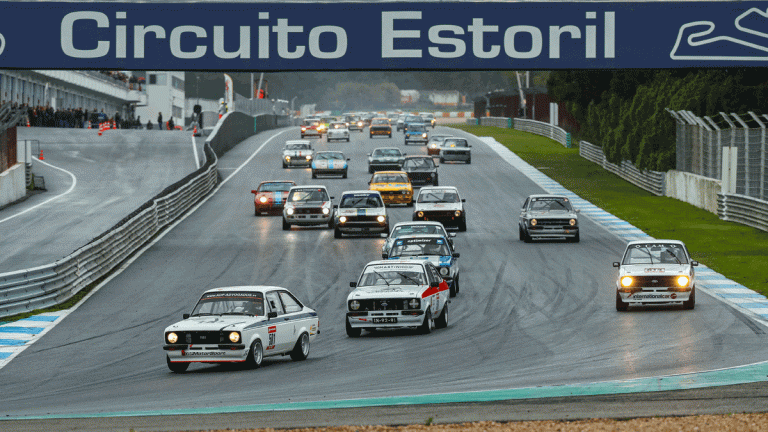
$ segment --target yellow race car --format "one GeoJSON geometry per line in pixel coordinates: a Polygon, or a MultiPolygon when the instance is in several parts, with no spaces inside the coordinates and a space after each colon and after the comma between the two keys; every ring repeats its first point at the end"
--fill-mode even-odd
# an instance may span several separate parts
{"type": "Polygon", "coordinates": [[[402,171],[379,171],[374,173],[369,184],[369,189],[380,192],[385,204],[404,204],[410,207],[413,205],[413,189],[407,173],[402,171]]]}

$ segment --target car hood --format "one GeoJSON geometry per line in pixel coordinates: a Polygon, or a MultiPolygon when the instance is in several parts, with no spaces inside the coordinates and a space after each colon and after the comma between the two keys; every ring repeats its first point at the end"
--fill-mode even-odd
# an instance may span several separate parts
{"type": "Polygon", "coordinates": [[[317,160],[313,161],[313,165],[315,168],[328,169],[341,169],[346,168],[347,164],[346,160],[329,160],[325,159],[323,160],[317,160]]]}
{"type": "Polygon", "coordinates": [[[532,218],[543,219],[551,218],[552,219],[558,219],[569,218],[576,219],[579,217],[576,213],[565,211],[556,211],[530,211],[525,213],[526,217],[532,218]]]}
{"type": "Polygon", "coordinates": [[[462,210],[462,206],[461,203],[420,203],[416,202],[415,205],[415,210],[420,211],[433,211],[437,210],[441,211],[458,210],[462,210]]]}
{"type": "Polygon", "coordinates": [[[372,183],[370,186],[371,190],[385,190],[392,189],[397,190],[408,189],[410,185],[409,183],[372,183]]]}
{"type": "Polygon", "coordinates": [[[429,287],[426,285],[405,285],[385,286],[365,287],[357,288],[350,293],[347,300],[357,299],[396,298],[408,298],[421,297],[422,293],[429,287]]]}
{"type": "Polygon", "coordinates": [[[247,326],[263,321],[267,321],[265,317],[236,315],[227,315],[223,316],[210,316],[192,317],[178,322],[166,328],[165,331],[214,331],[237,330],[242,329],[247,326]]]}
{"type": "Polygon", "coordinates": [[[318,207],[323,207],[329,204],[329,202],[323,201],[310,201],[308,202],[286,202],[286,207],[303,208],[307,207],[311,208],[318,207]]]}
{"type": "Polygon", "coordinates": [[[423,255],[421,256],[393,257],[388,258],[391,260],[411,260],[428,261],[437,267],[447,266],[451,266],[452,256],[430,255],[423,255]]]}
{"type": "Polygon", "coordinates": [[[379,208],[337,208],[337,216],[371,216],[386,215],[386,210],[383,206],[379,208]]]}
{"type": "Polygon", "coordinates": [[[311,155],[313,154],[313,150],[284,150],[283,153],[284,156],[288,156],[295,157],[311,155]]]}
{"type": "Polygon", "coordinates": [[[683,274],[689,274],[689,270],[690,266],[686,264],[681,265],[677,264],[642,264],[638,265],[621,265],[620,276],[671,276],[683,274]]]}

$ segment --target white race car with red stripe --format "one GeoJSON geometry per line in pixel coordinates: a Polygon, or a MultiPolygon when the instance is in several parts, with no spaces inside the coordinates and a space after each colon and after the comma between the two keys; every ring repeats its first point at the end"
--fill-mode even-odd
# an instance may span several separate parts
{"type": "Polygon", "coordinates": [[[348,337],[358,337],[363,329],[371,331],[377,328],[389,328],[418,327],[423,334],[429,333],[435,328],[443,328],[448,326],[448,307],[449,287],[433,264],[427,261],[398,261],[382,260],[368,263],[357,282],[351,282],[350,286],[356,289],[349,294],[347,301],[346,330],[348,337]]]}
{"type": "Polygon", "coordinates": [[[317,312],[305,306],[285,288],[270,286],[239,286],[211,289],[203,294],[191,314],[184,314],[184,319],[166,328],[164,334],[164,349],[167,355],[167,363],[170,370],[177,373],[185,372],[191,363],[244,363],[252,367],[259,367],[264,357],[289,354],[293,360],[301,361],[307,358],[311,343],[319,333],[319,320],[317,312]]]}

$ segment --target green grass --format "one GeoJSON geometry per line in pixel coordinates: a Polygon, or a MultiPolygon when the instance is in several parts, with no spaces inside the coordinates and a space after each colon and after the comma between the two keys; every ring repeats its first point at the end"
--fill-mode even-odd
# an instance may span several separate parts
{"type": "Polygon", "coordinates": [[[768,295],[768,272],[763,268],[768,262],[768,233],[760,230],[735,223],[720,220],[715,214],[670,197],[658,197],[637,187],[578,155],[578,148],[567,149],[555,141],[525,132],[486,126],[450,125],[475,135],[492,137],[564,187],[606,211],[628,222],[653,237],[683,240],[695,259],[727,277],[764,295],[768,295]]]}

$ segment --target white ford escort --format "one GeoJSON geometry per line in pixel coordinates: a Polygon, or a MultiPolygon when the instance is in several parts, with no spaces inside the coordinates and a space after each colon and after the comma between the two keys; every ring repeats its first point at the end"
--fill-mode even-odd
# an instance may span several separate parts
{"type": "Polygon", "coordinates": [[[311,343],[319,333],[319,318],[317,312],[305,306],[285,288],[270,286],[237,286],[209,290],[204,293],[190,314],[184,314],[184,319],[166,328],[164,332],[164,349],[167,355],[167,364],[170,370],[177,373],[185,372],[191,363],[227,363],[238,362],[253,367],[260,367],[265,356],[290,355],[293,360],[300,361],[307,358],[311,343]]]}
{"type": "Polygon", "coordinates": [[[430,333],[435,327],[443,328],[448,326],[448,307],[449,287],[433,264],[427,261],[410,261],[396,262],[384,260],[368,262],[357,282],[350,282],[350,287],[355,288],[347,298],[346,330],[348,337],[359,337],[363,329],[370,331],[381,328],[417,327],[424,334],[430,333]]]}
{"type": "Polygon", "coordinates": [[[619,268],[619,273],[616,285],[616,310],[621,311],[626,311],[630,305],[637,306],[641,305],[667,303],[681,303],[684,309],[694,309],[695,303],[695,276],[694,267],[698,266],[698,262],[691,259],[687,249],[681,241],[671,240],[646,240],[644,241],[633,241],[628,244],[621,262],[614,262],[613,266],[619,268]]]}

